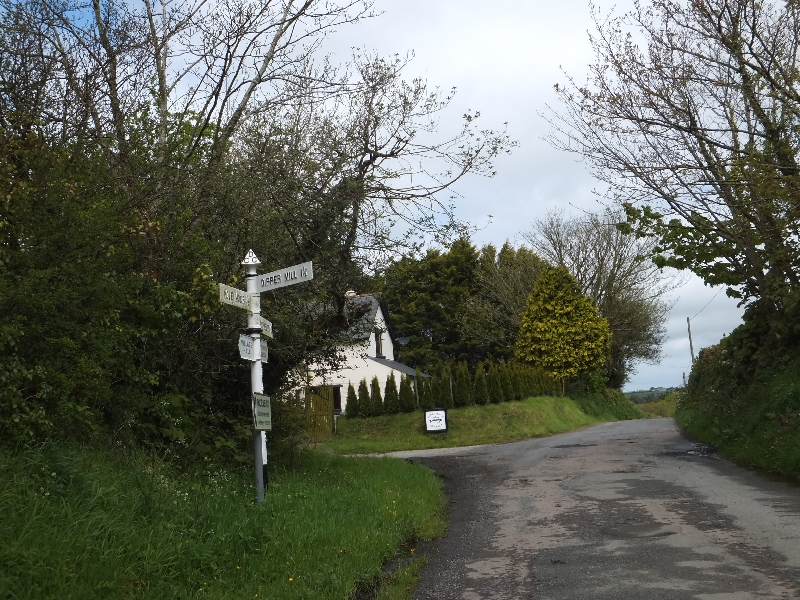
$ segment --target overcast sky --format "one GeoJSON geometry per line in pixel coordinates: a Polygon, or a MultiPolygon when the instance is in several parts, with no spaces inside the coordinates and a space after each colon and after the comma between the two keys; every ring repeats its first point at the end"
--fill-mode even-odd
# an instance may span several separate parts
{"type": "MultiPolygon", "coordinates": [[[[458,184],[457,216],[480,227],[473,240],[479,245],[486,243],[520,242],[520,233],[550,208],[564,209],[569,214],[601,208],[591,191],[599,185],[576,156],[555,150],[541,139],[551,128],[540,113],[547,113],[547,106],[559,107],[552,85],[566,81],[562,70],[583,82],[592,56],[587,33],[593,27],[587,0],[532,1],[506,0],[379,0],[375,7],[384,14],[334,34],[327,48],[346,61],[352,47],[374,50],[385,56],[413,51],[416,55],[407,72],[407,78],[421,76],[432,86],[458,89],[450,111],[455,119],[469,109],[482,111],[483,127],[500,128],[507,121],[510,135],[520,143],[511,155],[497,160],[497,174],[493,179],[473,178],[458,184]]],[[[716,342],[741,322],[741,309],[718,288],[705,287],[697,277],[690,277],[685,285],[673,293],[669,300],[675,302],[668,323],[664,357],[659,365],[641,365],[624,389],[631,390],[680,385],[691,364],[686,318],[691,316],[695,352],[716,342]]],[[[599,6],[604,11],[614,5],[606,1],[599,6]]],[[[618,11],[627,4],[624,0],[615,3],[618,11]]]]}

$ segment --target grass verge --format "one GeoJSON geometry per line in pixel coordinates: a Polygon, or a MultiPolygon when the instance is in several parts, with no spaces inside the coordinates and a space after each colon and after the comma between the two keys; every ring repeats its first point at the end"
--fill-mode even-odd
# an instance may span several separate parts
{"type": "MultiPolygon", "coordinates": [[[[601,407],[592,405],[592,414],[588,414],[578,401],[562,397],[536,397],[516,402],[457,408],[448,410],[448,432],[440,434],[427,434],[424,430],[424,417],[422,412],[351,419],[340,417],[338,421],[337,435],[318,445],[321,449],[335,453],[348,454],[376,453],[392,451],[465,446],[481,444],[507,442],[565,432],[603,421],[627,418],[614,415],[614,407],[606,406],[605,413],[601,407]]],[[[624,402],[636,411],[629,401],[624,402]]]]}
{"type": "Polygon", "coordinates": [[[264,505],[254,506],[250,473],[231,474],[221,471],[178,473],[150,457],[132,452],[123,461],[98,450],[49,446],[19,453],[0,451],[0,598],[27,599],[83,599],[120,597],[149,599],[232,598],[350,598],[359,590],[386,579],[380,567],[409,539],[427,539],[444,533],[444,501],[440,482],[428,469],[389,458],[348,458],[313,454],[305,457],[302,469],[273,477],[264,505]]]}

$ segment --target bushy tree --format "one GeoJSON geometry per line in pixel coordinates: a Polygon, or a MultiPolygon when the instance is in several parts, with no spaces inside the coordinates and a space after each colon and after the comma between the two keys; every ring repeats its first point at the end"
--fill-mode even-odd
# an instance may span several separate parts
{"type": "Polygon", "coordinates": [[[562,393],[566,378],[571,377],[603,367],[609,355],[611,337],[608,324],[591,300],[581,293],[578,283],[565,267],[546,268],[537,281],[529,298],[526,310],[521,317],[522,325],[516,351],[517,358],[527,364],[542,367],[562,381],[562,393]]]}
{"type": "Polygon", "coordinates": [[[361,413],[357,395],[352,383],[348,383],[348,389],[346,399],[345,413],[347,417],[354,418],[362,416],[361,413]]]}
{"type": "Polygon", "coordinates": [[[670,306],[663,296],[681,282],[667,275],[650,260],[642,260],[643,256],[651,255],[657,243],[655,239],[638,237],[620,230],[618,225],[626,220],[622,211],[601,213],[569,218],[558,212],[551,212],[543,219],[537,220],[532,229],[524,234],[525,238],[539,254],[554,266],[565,266],[579,283],[581,292],[593,300],[603,317],[607,318],[612,335],[610,356],[605,366],[610,387],[620,388],[634,371],[637,361],[655,362],[659,359],[664,338],[664,326],[670,306]]]}
{"type": "Polygon", "coordinates": [[[394,372],[392,371],[389,375],[386,382],[384,398],[385,410],[386,414],[395,414],[400,412],[400,401],[394,372]]]}
{"type": "Polygon", "coordinates": [[[365,417],[373,416],[373,405],[366,379],[362,379],[359,385],[357,394],[358,398],[359,414],[365,417]]]}
{"type": "Polygon", "coordinates": [[[479,360],[485,360],[488,356],[510,360],[513,356],[520,325],[520,316],[537,277],[546,264],[534,251],[524,246],[515,249],[507,241],[499,251],[491,244],[480,249],[477,272],[480,283],[475,293],[468,298],[460,314],[461,335],[473,348],[472,352],[479,360]]]}
{"type": "Polygon", "coordinates": [[[399,361],[427,369],[439,370],[444,362],[468,358],[472,352],[460,332],[459,319],[465,301],[476,292],[478,251],[467,238],[461,238],[452,244],[446,252],[431,250],[421,259],[405,258],[395,263],[386,270],[386,285],[383,297],[390,313],[397,335],[410,337],[410,344],[394,349],[399,361]]]}
{"type": "Polygon", "coordinates": [[[485,371],[483,362],[478,362],[476,366],[473,393],[476,405],[486,405],[489,401],[489,394],[485,371]]]}
{"type": "Polygon", "coordinates": [[[399,393],[399,400],[400,410],[405,413],[409,413],[414,411],[416,407],[416,401],[412,387],[412,381],[410,377],[404,375],[401,378],[399,393]]]}
{"type": "Polygon", "coordinates": [[[372,416],[378,416],[384,414],[385,410],[379,381],[376,375],[372,380],[370,386],[370,396],[372,408],[371,412],[372,416]]]}
{"type": "Polygon", "coordinates": [[[436,400],[434,397],[435,392],[434,389],[434,377],[421,377],[417,381],[419,388],[419,405],[422,410],[433,408],[435,406],[436,400]]]}

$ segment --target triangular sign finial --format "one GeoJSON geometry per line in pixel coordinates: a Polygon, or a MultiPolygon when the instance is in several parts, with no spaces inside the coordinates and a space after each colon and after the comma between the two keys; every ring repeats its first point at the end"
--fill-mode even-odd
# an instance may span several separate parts
{"type": "Polygon", "coordinates": [[[255,254],[252,249],[250,249],[241,264],[246,265],[260,265],[261,263],[255,254]]]}

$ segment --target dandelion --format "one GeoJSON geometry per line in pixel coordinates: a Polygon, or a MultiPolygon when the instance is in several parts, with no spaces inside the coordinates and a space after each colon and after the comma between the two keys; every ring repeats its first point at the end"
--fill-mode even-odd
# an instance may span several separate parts
{"type": "Polygon", "coordinates": [[[238,571],[240,568],[240,566],[237,565],[236,568],[238,571]]]}
{"type": "Polygon", "coordinates": [[[291,577],[287,578],[289,579],[289,582],[293,582],[293,578],[291,577]]]}

